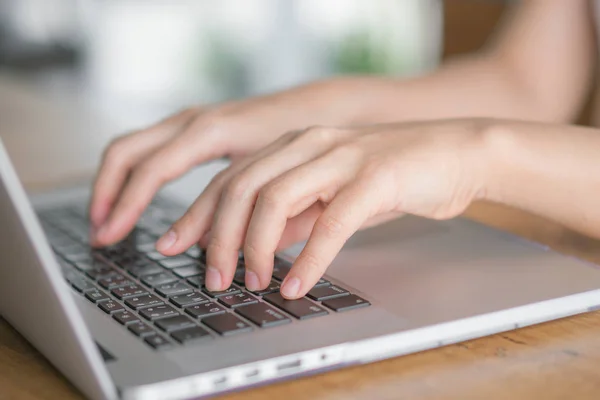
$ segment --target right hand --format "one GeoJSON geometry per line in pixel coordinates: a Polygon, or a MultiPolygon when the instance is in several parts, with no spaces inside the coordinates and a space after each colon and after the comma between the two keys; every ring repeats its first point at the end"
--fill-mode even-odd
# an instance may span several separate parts
{"type": "Polygon", "coordinates": [[[272,104],[275,98],[266,97],[240,102],[227,103],[213,108],[190,108],[148,128],[116,138],[106,150],[95,182],[90,207],[91,239],[94,246],[106,246],[122,240],[132,229],[144,210],[162,185],[179,177],[195,166],[207,161],[227,156],[235,160],[263,147],[291,129],[296,128],[294,118],[302,114],[292,107],[278,107],[272,104]]]}

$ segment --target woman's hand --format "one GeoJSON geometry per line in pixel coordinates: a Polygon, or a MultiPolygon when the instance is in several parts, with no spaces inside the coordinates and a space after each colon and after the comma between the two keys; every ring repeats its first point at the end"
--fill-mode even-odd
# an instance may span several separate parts
{"type": "Polygon", "coordinates": [[[486,173],[485,133],[488,123],[484,120],[452,120],[438,122],[382,125],[359,128],[337,128],[317,127],[287,134],[257,153],[233,165],[219,174],[189,209],[157,243],[157,249],[167,255],[179,254],[198,241],[208,249],[206,284],[210,290],[223,290],[231,284],[236,266],[239,248],[243,248],[246,262],[246,286],[251,290],[263,289],[270,282],[275,251],[292,243],[309,238],[307,243],[282,285],[282,295],[291,299],[303,296],[315,285],[350,236],[362,227],[375,225],[407,213],[437,219],[446,219],[456,216],[485,191],[486,173]]]}
{"type": "Polygon", "coordinates": [[[268,96],[252,98],[244,101],[228,103],[210,108],[191,108],[146,129],[119,138],[110,145],[105,153],[94,187],[90,210],[90,218],[92,227],[91,242],[97,246],[108,245],[123,239],[131,230],[155,194],[162,185],[180,176],[198,164],[225,156],[240,158],[265,146],[287,131],[306,126],[307,120],[326,122],[339,117],[335,112],[324,107],[320,102],[325,100],[321,86],[315,84],[268,96]]]}

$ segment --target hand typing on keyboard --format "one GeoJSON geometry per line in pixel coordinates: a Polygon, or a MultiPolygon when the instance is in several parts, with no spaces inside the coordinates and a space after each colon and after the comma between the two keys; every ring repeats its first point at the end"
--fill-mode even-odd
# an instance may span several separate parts
{"type": "MultiPolygon", "coordinates": [[[[196,242],[207,249],[206,287],[213,291],[223,291],[230,286],[235,276],[239,249],[243,249],[245,257],[245,286],[253,292],[270,286],[274,265],[274,252],[295,242],[309,238],[308,242],[281,286],[281,294],[288,299],[301,298],[314,287],[348,238],[359,229],[381,223],[408,213],[439,219],[455,217],[483,192],[484,168],[481,135],[483,125],[456,120],[428,123],[377,125],[363,128],[345,129],[318,127],[286,134],[256,153],[234,163],[216,177],[188,210],[157,242],[158,252],[171,256],[182,253],[196,242]]],[[[126,233],[162,183],[184,170],[179,160],[189,158],[188,151],[199,143],[180,135],[172,139],[139,167],[133,170],[105,225],[97,234],[97,243],[109,243],[126,233]]],[[[99,199],[106,195],[106,180],[121,182],[128,171],[121,160],[108,156],[103,166],[95,190],[92,217],[98,212],[99,199]]],[[[134,148],[122,147],[122,153],[139,151],[153,143],[164,143],[164,125],[126,139],[134,148]]]]}

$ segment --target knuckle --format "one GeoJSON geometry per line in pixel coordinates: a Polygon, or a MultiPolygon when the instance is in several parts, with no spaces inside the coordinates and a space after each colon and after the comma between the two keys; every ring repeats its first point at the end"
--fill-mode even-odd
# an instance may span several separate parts
{"type": "Polygon", "coordinates": [[[315,222],[315,227],[320,233],[329,238],[338,236],[344,232],[345,225],[343,221],[333,216],[328,215],[324,215],[315,222]]]}
{"type": "Polygon", "coordinates": [[[305,267],[308,271],[320,271],[323,267],[323,263],[321,259],[315,255],[311,253],[307,253],[303,254],[299,257],[301,262],[305,267]]]}
{"type": "Polygon", "coordinates": [[[105,162],[112,163],[123,161],[126,159],[126,155],[128,146],[128,141],[129,135],[124,135],[112,140],[104,152],[103,158],[105,162]]]}
{"type": "Polygon", "coordinates": [[[339,136],[340,131],[336,128],[327,127],[321,126],[314,126],[306,129],[301,136],[302,137],[311,142],[328,143],[335,142],[339,136]]]}
{"type": "Polygon", "coordinates": [[[334,157],[345,160],[350,160],[355,161],[363,159],[364,155],[364,149],[359,143],[355,142],[349,142],[351,143],[346,143],[333,149],[331,153],[334,157]]]}
{"type": "Polygon", "coordinates": [[[251,178],[248,177],[247,174],[240,174],[231,179],[225,190],[225,196],[230,199],[234,199],[242,200],[247,198],[251,195],[253,186],[251,178]]]}
{"type": "Polygon", "coordinates": [[[258,198],[259,203],[266,208],[274,208],[276,205],[281,203],[285,198],[285,191],[281,183],[271,183],[264,187],[260,192],[258,198]]]}

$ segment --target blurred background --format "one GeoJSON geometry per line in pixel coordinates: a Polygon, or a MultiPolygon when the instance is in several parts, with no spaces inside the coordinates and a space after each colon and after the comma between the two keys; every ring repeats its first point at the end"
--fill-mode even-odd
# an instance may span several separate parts
{"type": "Polygon", "coordinates": [[[504,0],[226,0],[127,0],[111,1],[89,0],[0,0],[0,134],[23,181],[30,187],[43,187],[42,182],[88,177],[94,172],[104,146],[116,135],[151,124],[189,105],[206,104],[275,91],[313,80],[341,74],[383,74],[406,77],[425,73],[437,67],[444,58],[478,49],[493,31],[505,8],[504,0]]]}

